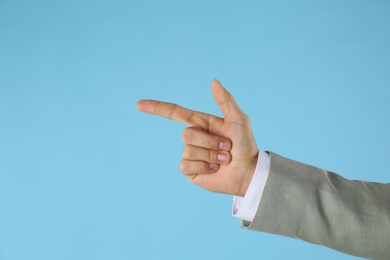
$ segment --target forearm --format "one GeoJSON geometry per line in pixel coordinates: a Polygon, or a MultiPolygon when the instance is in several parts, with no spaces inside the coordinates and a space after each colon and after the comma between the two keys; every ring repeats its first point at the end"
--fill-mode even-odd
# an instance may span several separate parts
{"type": "Polygon", "coordinates": [[[375,259],[389,259],[390,253],[390,185],[346,180],[337,174],[293,161],[271,153],[271,160],[269,176],[264,191],[256,216],[252,222],[243,221],[242,226],[249,229],[299,238],[308,242],[323,245],[348,254],[375,259]]]}

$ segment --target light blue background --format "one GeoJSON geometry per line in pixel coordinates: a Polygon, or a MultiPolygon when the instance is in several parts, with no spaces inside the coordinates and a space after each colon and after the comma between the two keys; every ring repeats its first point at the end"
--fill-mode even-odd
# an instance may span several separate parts
{"type": "Polygon", "coordinates": [[[0,259],[349,259],[355,258],[318,246],[293,239],[239,229],[239,220],[231,217],[231,196],[210,193],[188,182],[179,171],[182,145],[181,132],[185,127],[178,123],[140,113],[134,108],[138,99],[151,98],[175,102],[193,109],[221,115],[211,96],[209,86],[212,78],[218,78],[233,95],[251,119],[259,148],[340,173],[347,178],[389,183],[390,107],[390,6],[389,1],[219,1],[111,1],[105,0],[35,1],[1,0],[0,5],[0,259]]]}

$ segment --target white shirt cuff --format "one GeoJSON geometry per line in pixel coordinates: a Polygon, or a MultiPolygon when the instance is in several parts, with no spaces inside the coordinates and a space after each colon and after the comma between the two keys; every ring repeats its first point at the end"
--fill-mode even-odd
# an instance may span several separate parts
{"type": "Polygon", "coordinates": [[[259,150],[259,155],[257,165],[253,176],[251,182],[245,195],[245,197],[238,196],[234,196],[233,201],[232,213],[234,217],[247,221],[252,222],[256,214],[258,206],[260,202],[264,189],[268,177],[270,165],[270,157],[268,153],[259,150]]]}

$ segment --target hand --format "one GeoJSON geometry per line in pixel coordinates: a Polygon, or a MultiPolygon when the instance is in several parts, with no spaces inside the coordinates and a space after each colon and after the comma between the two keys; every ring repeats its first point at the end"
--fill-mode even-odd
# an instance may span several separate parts
{"type": "Polygon", "coordinates": [[[137,103],[137,109],[144,112],[161,116],[187,124],[189,127],[184,130],[182,137],[185,144],[183,151],[183,159],[180,164],[180,169],[190,181],[210,191],[235,195],[244,196],[252,179],[257,162],[258,150],[252,131],[249,118],[246,115],[239,107],[230,93],[222,86],[218,80],[213,80],[211,85],[212,93],[224,116],[224,118],[190,110],[174,104],[152,100],[142,100],[137,103]]]}

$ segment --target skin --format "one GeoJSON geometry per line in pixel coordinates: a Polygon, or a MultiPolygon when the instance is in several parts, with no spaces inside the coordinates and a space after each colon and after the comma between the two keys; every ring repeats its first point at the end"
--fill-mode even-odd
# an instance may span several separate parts
{"type": "Polygon", "coordinates": [[[245,196],[247,190],[254,173],[257,162],[258,154],[258,149],[253,134],[249,119],[245,113],[241,110],[231,94],[224,88],[218,80],[213,80],[211,86],[211,91],[216,102],[222,111],[224,118],[188,109],[175,104],[154,100],[141,100],[136,104],[139,111],[160,116],[186,124],[188,127],[183,131],[182,138],[184,143],[183,154],[183,159],[180,164],[180,169],[187,178],[192,182],[210,191],[240,196],[245,196]]]}

